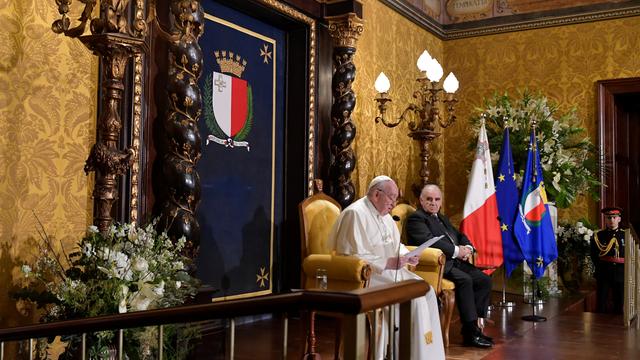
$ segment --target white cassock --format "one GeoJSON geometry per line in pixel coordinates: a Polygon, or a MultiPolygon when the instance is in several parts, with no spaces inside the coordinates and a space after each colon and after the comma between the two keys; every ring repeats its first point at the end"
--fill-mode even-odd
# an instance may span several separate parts
{"type": "MultiPolygon", "coordinates": [[[[344,209],[335,224],[329,236],[329,240],[338,254],[345,255],[353,255],[367,261],[372,268],[372,275],[370,281],[370,286],[377,286],[410,279],[423,279],[405,268],[394,270],[385,270],[388,258],[397,256],[398,250],[401,256],[409,251],[400,242],[400,235],[395,223],[390,215],[381,216],[377,210],[367,198],[363,197],[344,209]]],[[[428,359],[445,359],[445,355],[440,326],[439,313],[435,292],[432,287],[425,296],[412,300],[412,310],[414,315],[412,321],[411,359],[421,360],[428,359]]],[[[377,359],[382,359],[386,349],[388,327],[385,319],[382,326],[382,331],[376,336],[378,340],[376,348],[377,359]]]]}

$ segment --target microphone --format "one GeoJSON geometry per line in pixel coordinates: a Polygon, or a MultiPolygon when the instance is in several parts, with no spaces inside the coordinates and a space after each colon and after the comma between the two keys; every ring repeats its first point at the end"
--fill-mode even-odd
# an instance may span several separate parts
{"type": "MultiPolygon", "coordinates": [[[[388,332],[389,340],[387,346],[387,351],[385,359],[389,360],[395,358],[395,333],[396,329],[395,322],[395,313],[393,309],[394,305],[390,305],[389,308],[388,328],[388,332]]],[[[401,242],[399,241],[397,250],[396,255],[396,260],[397,262],[394,277],[394,283],[398,282],[397,281],[400,258],[400,252],[401,242]]],[[[402,219],[396,215],[391,215],[392,219],[396,222],[398,222],[402,219]]]]}

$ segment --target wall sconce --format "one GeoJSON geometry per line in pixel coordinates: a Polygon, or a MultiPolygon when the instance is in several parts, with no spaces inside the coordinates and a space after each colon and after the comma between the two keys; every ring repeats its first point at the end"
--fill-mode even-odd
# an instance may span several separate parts
{"type": "Polygon", "coordinates": [[[409,121],[408,126],[410,131],[408,135],[420,143],[420,159],[421,163],[420,176],[421,180],[419,184],[414,184],[414,190],[418,195],[424,185],[428,183],[429,172],[428,167],[429,150],[428,152],[429,143],[442,133],[434,131],[437,123],[441,128],[446,128],[454,123],[456,119],[454,107],[458,100],[454,96],[459,86],[458,80],[453,73],[449,73],[445,80],[440,84],[443,73],[443,69],[439,62],[425,50],[417,60],[417,66],[420,71],[421,76],[417,78],[418,89],[412,94],[417,103],[411,103],[406,107],[397,120],[389,122],[385,117],[388,105],[392,98],[388,94],[391,84],[385,73],[381,72],[375,82],[375,88],[378,93],[374,100],[378,103],[379,114],[375,119],[376,123],[382,122],[386,127],[392,128],[398,125],[403,121],[409,121]],[[447,117],[445,122],[440,115],[440,109],[443,105],[446,109],[447,117]],[[444,90],[444,98],[439,97],[444,90]]]}

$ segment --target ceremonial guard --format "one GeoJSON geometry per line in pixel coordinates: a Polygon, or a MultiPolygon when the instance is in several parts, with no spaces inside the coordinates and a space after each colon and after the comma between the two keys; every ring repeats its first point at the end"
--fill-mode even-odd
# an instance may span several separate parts
{"type": "Polygon", "coordinates": [[[617,313],[622,313],[623,305],[624,283],[624,261],[625,231],[619,227],[621,219],[622,209],[617,207],[608,207],[601,210],[605,218],[605,229],[597,232],[591,243],[591,255],[595,268],[595,276],[597,283],[597,307],[599,312],[609,312],[609,291],[612,291],[613,308],[612,312],[617,313]]]}

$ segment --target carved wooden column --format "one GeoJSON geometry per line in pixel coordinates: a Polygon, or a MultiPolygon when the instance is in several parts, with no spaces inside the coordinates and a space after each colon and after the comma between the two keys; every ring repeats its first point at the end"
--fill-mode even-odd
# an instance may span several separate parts
{"type": "Polygon", "coordinates": [[[102,106],[97,125],[97,139],[85,164],[85,172],[95,171],[94,204],[94,224],[103,232],[108,230],[113,220],[111,215],[112,205],[117,198],[118,190],[117,184],[119,176],[128,169],[136,155],[132,149],[119,149],[118,145],[122,124],[120,116],[124,89],[124,76],[127,64],[132,57],[147,50],[144,40],[147,32],[146,23],[143,19],[144,5],[142,0],[106,0],[100,1],[99,17],[92,19],[93,9],[96,5],[96,1],[80,1],[84,7],[76,27],[71,27],[71,21],[68,15],[72,6],[72,0],[56,0],[61,18],[53,22],[52,30],[57,33],[62,33],[67,36],[79,38],[83,44],[101,58],[103,79],[102,84],[102,106]],[[83,35],[89,22],[92,35],[83,35]]]}
{"type": "Polygon", "coordinates": [[[329,17],[329,32],[333,40],[334,46],[333,50],[334,72],[332,80],[333,101],[331,112],[332,135],[330,141],[330,150],[331,154],[329,174],[329,194],[337,200],[343,208],[349,205],[354,200],[355,190],[351,178],[351,174],[355,168],[356,162],[356,156],[351,146],[356,134],[356,128],[351,119],[351,115],[356,104],[356,98],[351,86],[355,78],[356,69],[353,60],[356,50],[357,39],[363,30],[362,20],[353,13],[340,16],[329,17]]]}
{"type": "Polygon", "coordinates": [[[430,174],[428,166],[429,158],[429,144],[441,134],[431,129],[418,129],[410,131],[409,136],[419,142],[420,154],[419,152],[420,164],[421,164],[419,174],[420,179],[419,182],[412,185],[412,189],[415,196],[419,197],[422,190],[429,182],[429,176],[430,174]]]}
{"type": "Polygon", "coordinates": [[[94,202],[94,223],[100,231],[104,232],[108,230],[113,220],[111,213],[112,206],[118,195],[117,181],[119,176],[125,173],[131,164],[133,151],[129,149],[122,150],[118,149],[118,142],[122,125],[120,116],[122,95],[124,90],[123,79],[127,63],[131,57],[139,50],[139,46],[133,45],[115,35],[93,35],[80,38],[82,42],[102,58],[103,80],[102,86],[103,90],[102,111],[98,119],[97,141],[92,148],[84,168],[86,173],[95,171],[95,184],[93,192],[94,202]]]}
{"type": "Polygon", "coordinates": [[[201,139],[197,123],[201,113],[202,103],[200,90],[198,83],[203,67],[203,57],[198,41],[203,32],[204,14],[199,1],[171,0],[170,11],[173,18],[169,48],[169,61],[167,87],[167,111],[163,123],[166,151],[165,156],[161,159],[163,183],[166,187],[166,197],[161,207],[161,222],[174,240],[184,235],[191,247],[188,252],[195,254],[199,245],[199,226],[195,213],[196,207],[200,199],[200,179],[195,167],[201,156],[201,139]]]}

